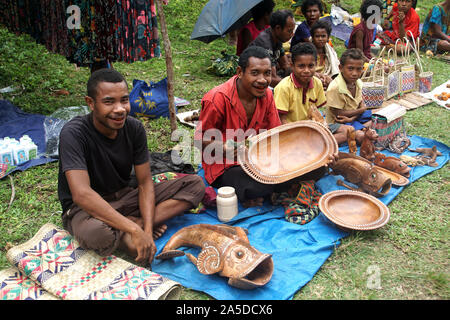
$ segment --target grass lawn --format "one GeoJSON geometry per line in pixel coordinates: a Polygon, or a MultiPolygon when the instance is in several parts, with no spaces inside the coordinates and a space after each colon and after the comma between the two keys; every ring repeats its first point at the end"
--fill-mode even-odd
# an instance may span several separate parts
{"type": "MultiPolygon", "coordinates": [[[[379,230],[368,232],[356,232],[345,238],[308,284],[295,294],[294,299],[449,299],[449,243],[448,222],[450,167],[446,166],[422,178],[406,188],[389,206],[392,213],[390,222],[379,230]],[[370,282],[374,275],[380,275],[380,285],[375,288],[370,282]]],[[[90,72],[86,67],[78,70],[63,57],[49,52],[26,35],[16,36],[0,26],[0,88],[12,85],[26,87],[21,94],[4,94],[2,99],[8,99],[25,111],[50,115],[54,110],[65,106],[84,105],[85,85],[90,72]],[[57,89],[65,89],[71,92],[69,96],[55,97],[52,92],[57,89]]],[[[0,270],[9,267],[6,255],[7,249],[32,237],[42,225],[48,222],[61,226],[60,214],[61,210],[57,195],[57,181],[58,163],[52,163],[12,174],[15,190],[14,202],[8,207],[12,192],[10,178],[0,179],[0,270]]],[[[206,70],[223,49],[232,54],[234,49],[223,40],[217,40],[209,44],[189,40],[196,19],[207,0],[171,0],[165,11],[172,47],[175,77],[175,95],[189,100],[191,104],[180,111],[200,108],[200,100],[206,92],[227,79],[210,74],[206,70]]],[[[447,126],[450,121],[450,113],[434,103],[407,113],[405,117],[408,134],[432,138],[449,145],[450,139],[447,126]]],[[[166,77],[165,60],[161,58],[131,64],[115,63],[114,67],[125,75],[131,87],[133,79],[156,81],[166,77]]],[[[170,126],[168,118],[148,121],[143,120],[148,132],[148,146],[151,151],[167,151],[177,144],[170,140],[170,126]]],[[[449,65],[439,60],[424,58],[426,67],[434,72],[434,87],[448,79],[449,65]]],[[[211,299],[208,295],[184,288],[182,299],[211,299]]],[[[418,13],[423,20],[432,6],[431,2],[418,1],[418,13]]],[[[358,9],[360,0],[341,0],[342,5],[353,13],[358,9]]],[[[343,42],[338,39],[332,39],[339,56],[344,50],[343,42]]],[[[277,9],[290,7],[291,0],[277,1],[277,9]]]]}

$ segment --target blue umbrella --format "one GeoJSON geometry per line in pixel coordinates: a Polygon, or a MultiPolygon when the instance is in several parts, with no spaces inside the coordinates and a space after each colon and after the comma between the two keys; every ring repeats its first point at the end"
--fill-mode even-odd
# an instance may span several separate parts
{"type": "Polygon", "coordinates": [[[208,43],[218,38],[223,36],[232,31],[240,28],[246,24],[251,17],[251,9],[264,0],[210,0],[204,7],[194,27],[194,29],[191,35],[191,40],[199,40],[208,43]]]}

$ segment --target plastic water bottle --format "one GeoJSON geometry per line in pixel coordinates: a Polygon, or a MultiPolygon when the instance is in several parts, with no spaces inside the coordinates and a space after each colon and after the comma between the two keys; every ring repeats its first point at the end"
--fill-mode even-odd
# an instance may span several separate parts
{"type": "Polygon", "coordinates": [[[12,151],[10,147],[4,141],[0,146],[0,163],[9,165],[13,165],[14,164],[14,160],[12,151]]]}
{"type": "Polygon", "coordinates": [[[27,160],[31,160],[37,158],[37,146],[28,135],[25,135],[20,138],[20,143],[23,147],[25,151],[27,160]]]}
{"type": "Polygon", "coordinates": [[[25,148],[24,147],[20,142],[15,139],[14,138],[10,145],[12,145],[12,149],[14,160],[14,164],[17,165],[21,164],[27,161],[28,161],[28,159],[25,148]]]}

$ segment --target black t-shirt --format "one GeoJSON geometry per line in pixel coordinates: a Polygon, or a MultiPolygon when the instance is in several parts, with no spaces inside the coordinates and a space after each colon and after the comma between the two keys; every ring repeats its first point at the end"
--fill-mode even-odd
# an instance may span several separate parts
{"type": "Polygon", "coordinates": [[[284,50],[281,42],[274,42],[272,37],[271,28],[269,27],[260,33],[248,46],[258,46],[268,50],[273,65],[276,65],[281,57],[285,55],[285,51],[284,50]]]}
{"type": "Polygon", "coordinates": [[[119,130],[116,139],[108,138],[95,129],[93,124],[92,113],[84,116],[78,116],[65,124],[60,134],[59,155],[58,196],[64,212],[69,209],[73,202],[65,174],[69,170],[87,170],[90,178],[91,188],[102,196],[113,193],[127,186],[129,182],[132,166],[144,163],[149,159],[146,134],[144,127],[137,119],[128,116],[123,128],[119,130]]]}

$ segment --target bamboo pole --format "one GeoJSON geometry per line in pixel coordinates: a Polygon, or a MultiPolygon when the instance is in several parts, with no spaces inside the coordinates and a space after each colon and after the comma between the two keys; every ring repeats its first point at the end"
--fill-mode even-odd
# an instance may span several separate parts
{"type": "Polygon", "coordinates": [[[172,134],[177,128],[176,115],[175,111],[174,94],[174,79],[172,58],[172,54],[170,40],[168,34],[167,26],[163,9],[162,0],[155,0],[157,5],[157,12],[160,24],[160,27],[163,39],[163,43],[165,54],[168,85],[167,89],[168,89],[169,112],[170,118],[171,128],[172,134]]]}

